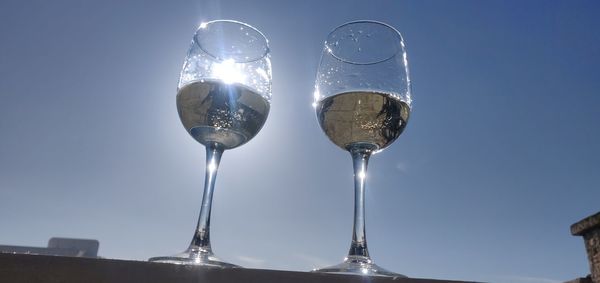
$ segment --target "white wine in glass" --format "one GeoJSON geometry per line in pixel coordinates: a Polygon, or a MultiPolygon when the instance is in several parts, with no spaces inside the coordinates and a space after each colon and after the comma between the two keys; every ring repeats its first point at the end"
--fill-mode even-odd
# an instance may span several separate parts
{"type": "Polygon", "coordinates": [[[401,135],[407,124],[411,110],[411,90],[406,53],[403,39],[397,30],[386,24],[373,21],[355,21],[339,26],[328,35],[323,51],[315,85],[314,104],[319,124],[324,133],[334,144],[350,153],[353,161],[355,190],[354,223],[352,240],[349,252],[343,262],[337,265],[313,270],[319,272],[382,276],[404,277],[406,276],[388,271],[373,263],[367,248],[365,221],[365,193],[368,161],[371,155],[381,151],[389,146],[401,135]]]}
{"type": "Polygon", "coordinates": [[[178,113],[184,127],[192,137],[206,147],[206,165],[204,191],[197,227],[188,249],[178,255],[154,257],[149,261],[179,264],[200,265],[210,267],[231,268],[240,266],[222,261],[213,254],[210,242],[210,219],[214,186],[221,157],[224,151],[238,147],[249,141],[260,131],[266,120],[270,109],[271,87],[271,67],[268,41],[260,31],[244,23],[228,20],[219,20],[201,24],[194,36],[180,76],[176,101],[178,113]]]}
{"type": "Polygon", "coordinates": [[[352,91],[334,95],[319,102],[316,109],[320,126],[332,142],[338,146],[345,149],[349,146],[358,143],[366,143],[374,145],[378,150],[382,150],[396,140],[405,128],[410,112],[410,106],[406,103],[390,94],[373,91],[352,91]]]}
{"type": "Polygon", "coordinates": [[[214,80],[205,80],[201,82],[194,82],[180,89],[177,96],[177,106],[181,121],[192,137],[205,146],[209,146],[215,143],[224,149],[230,149],[240,146],[254,137],[260,130],[265,122],[269,112],[269,101],[254,90],[241,84],[227,84],[214,80]]]}

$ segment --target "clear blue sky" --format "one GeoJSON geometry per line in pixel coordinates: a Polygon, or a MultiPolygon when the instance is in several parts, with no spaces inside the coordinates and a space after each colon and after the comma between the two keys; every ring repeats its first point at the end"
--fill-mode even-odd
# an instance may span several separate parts
{"type": "Polygon", "coordinates": [[[360,18],[384,21],[398,28],[406,39],[414,89],[414,111],[406,131],[389,149],[371,158],[367,192],[367,233],[371,255],[380,266],[414,277],[458,279],[516,283],[557,283],[589,274],[582,239],[570,235],[568,226],[600,209],[600,3],[596,1],[96,1],[29,1],[3,0],[0,4],[0,244],[43,246],[51,236],[99,239],[102,257],[139,260],[180,252],[190,241],[199,209],[203,182],[204,148],[185,133],[176,113],[175,98],[178,75],[192,35],[199,22],[223,18],[244,21],[262,30],[271,42],[274,81],[271,113],[265,127],[252,142],[224,154],[215,192],[212,228],[213,248],[221,258],[246,267],[276,269],[305,270],[339,262],[347,251],[351,237],[353,188],[350,156],[329,142],[319,128],[311,105],[315,74],[323,42],[328,32],[339,24],[360,18]]]}

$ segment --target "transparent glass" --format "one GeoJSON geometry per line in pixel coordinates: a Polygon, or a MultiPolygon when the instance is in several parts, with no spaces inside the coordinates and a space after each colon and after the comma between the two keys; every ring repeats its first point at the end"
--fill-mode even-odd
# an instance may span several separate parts
{"type": "Polygon", "coordinates": [[[264,125],[270,109],[271,87],[271,67],[268,41],[260,31],[244,23],[227,20],[219,20],[201,24],[193,38],[180,75],[177,94],[177,107],[182,124],[191,136],[206,147],[206,168],[203,198],[198,221],[192,240],[186,251],[176,255],[149,258],[150,261],[227,268],[239,266],[222,261],[213,254],[210,242],[210,219],[214,187],[220,160],[224,150],[235,148],[244,144],[254,137],[264,125]]]}
{"type": "Polygon", "coordinates": [[[406,276],[388,271],[373,263],[368,251],[365,228],[365,196],[368,162],[371,155],[381,151],[394,142],[404,130],[409,118],[412,100],[407,58],[404,42],[399,32],[389,25],[379,22],[363,20],[347,23],[336,28],[328,36],[326,40],[317,74],[314,96],[314,104],[319,124],[330,140],[339,147],[349,152],[353,160],[355,192],[354,223],[352,239],[348,255],[341,264],[314,270],[320,272],[402,277],[406,276]]]}

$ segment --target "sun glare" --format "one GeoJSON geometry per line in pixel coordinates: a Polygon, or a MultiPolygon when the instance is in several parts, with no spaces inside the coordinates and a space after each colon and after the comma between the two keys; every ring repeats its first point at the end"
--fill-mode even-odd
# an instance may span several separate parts
{"type": "Polygon", "coordinates": [[[232,59],[228,59],[221,62],[217,62],[212,65],[211,69],[212,77],[220,80],[227,84],[238,83],[242,83],[245,81],[246,77],[242,71],[242,64],[238,64],[232,59]]]}

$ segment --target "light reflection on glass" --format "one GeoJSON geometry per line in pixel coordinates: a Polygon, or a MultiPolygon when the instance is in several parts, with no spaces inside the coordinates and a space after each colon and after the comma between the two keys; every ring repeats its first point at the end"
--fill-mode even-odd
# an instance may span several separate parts
{"type": "Polygon", "coordinates": [[[208,165],[207,168],[211,173],[215,171],[216,171],[217,167],[217,165],[213,159],[208,165]]]}
{"type": "Polygon", "coordinates": [[[366,173],[363,169],[363,171],[361,171],[358,173],[358,177],[362,180],[364,180],[366,177],[366,173]]]}
{"type": "Polygon", "coordinates": [[[313,108],[315,108],[319,105],[318,104],[317,102],[321,99],[321,95],[318,89],[318,87],[317,87],[314,92],[313,97],[314,95],[314,102],[312,104],[313,108]]]}

